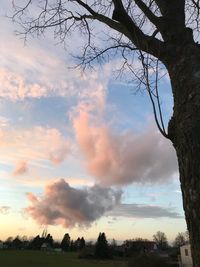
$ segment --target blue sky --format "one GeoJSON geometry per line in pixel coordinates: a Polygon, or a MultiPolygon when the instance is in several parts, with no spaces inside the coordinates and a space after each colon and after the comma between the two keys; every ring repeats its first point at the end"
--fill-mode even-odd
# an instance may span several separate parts
{"type": "MultiPolygon", "coordinates": [[[[151,104],[145,91],[134,93],[134,85],[124,80],[116,79],[112,71],[118,63],[117,59],[111,60],[100,67],[96,66],[93,71],[87,70],[83,73],[77,69],[68,69],[74,63],[61,43],[59,46],[49,33],[44,39],[30,39],[25,47],[22,39],[14,34],[15,25],[3,15],[10,11],[9,3],[3,0],[3,8],[0,15],[1,26],[0,57],[0,146],[1,151],[0,162],[1,195],[0,200],[0,240],[10,235],[23,235],[32,236],[42,232],[43,227],[47,227],[56,238],[61,238],[65,232],[70,232],[75,239],[78,235],[84,235],[88,238],[96,238],[100,231],[105,231],[108,237],[123,240],[129,238],[140,237],[152,239],[152,235],[159,230],[164,231],[171,241],[177,233],[187,230],[183,213],[176,158],[171,144],[158,133],[153,117],[151,104]]],[[[170,119],[172,107],[172,99],[169,81],[166,76],[160,83],[163,111],[165,123],[170,119]]],[[[74,39],[70,42],[73,46],[74,39]]]]}

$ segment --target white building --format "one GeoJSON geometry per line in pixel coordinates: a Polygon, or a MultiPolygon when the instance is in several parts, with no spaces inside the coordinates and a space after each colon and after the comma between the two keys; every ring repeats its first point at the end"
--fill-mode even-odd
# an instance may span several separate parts
{"type": "Polygon", "coordinates": [[[52,249],[52,248],[49,244],[49,243],[44,242],[41,246],[41,250],[44,251],[51,251],[52,249]]]}
{"type": "Polygon", "coordinates": [[[185,245],[184,245],[180,247],[180,259],[179,263],[180,267],[192,267],[193,265],[192,261],[191,248],[189,244],[185,245]]]}

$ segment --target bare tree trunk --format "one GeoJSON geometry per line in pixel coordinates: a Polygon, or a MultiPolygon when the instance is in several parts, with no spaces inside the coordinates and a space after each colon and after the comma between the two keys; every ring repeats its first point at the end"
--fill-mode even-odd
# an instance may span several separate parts
{"type": "Polygon", "coordinates": [[[174,99],[174,112],[168,128],[169,136],[175,148],[177,155],[180,175],[180,179],[183,198],[183,202],[188,230],[189,231],[192,248],[192,254],[194,267],[200,267],[200,46],[195,44],[181,50],[182,51],[177,51],[177,56],[173,62],[167,65],[171,80],[174,99]]]}

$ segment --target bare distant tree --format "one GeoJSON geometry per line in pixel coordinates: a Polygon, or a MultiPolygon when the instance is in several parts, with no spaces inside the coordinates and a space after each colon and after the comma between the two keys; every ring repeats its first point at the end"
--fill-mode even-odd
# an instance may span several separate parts
{"type": "Polygon", "coordinates": [[[200,214],[199,210],[200,196],[200,79],[200,46],[197,42],[200,28],[199,27],[200,4],[199,0],[87,0],[28,0],[20,1],[16,0],[14,4],[15,12],[13,19],[21,23],[24,29],[25,37],[29,34],[43,34],[47,29],[52,28],[55,36],[64,41],[68,39],[74,31],[79,31],[81,40],[85,40],[85,45],[79,59],[83,67],[90,65],[96,60],[109,59],[109,56],[121,57],[123,61],[123,67],[129,69],[133,75],[139,79],[139,84],[146,87],[152,102],[157,125],[161,133],[172,142],[177,154],[185,214],[191,242],[194,267],[200,267],[200,214]],[[168,126],[168,132],[164,127],[158,91],[157,82],[160,77],[160,67],[162,63],[165,67],[171,81],[174,103],[173,114],[168,126]],[[95,42],[95,36],[94,32],[98,22],[104,25],[106,40],[95,42]],[[143,68],[136,70],[133,64],[135,57],[139,59],[143,68]]]}
{"type": "Polygon", "coordinates": [[[164,250],[168,247],[168,243],[167,238],[164,232],[158,231],[154,236],[153,234],[153,239],[155,242],[158,248],[159,249],[164,250]]]}
{"type": "Polygon", "coordinates": [[[174,245],[175,247],[179,247],[186,244],[189,240],[188,239],[187,231],[186,233],[180,232],[182,233],[178,233],[176,237],[175,236],[174,245]]]}

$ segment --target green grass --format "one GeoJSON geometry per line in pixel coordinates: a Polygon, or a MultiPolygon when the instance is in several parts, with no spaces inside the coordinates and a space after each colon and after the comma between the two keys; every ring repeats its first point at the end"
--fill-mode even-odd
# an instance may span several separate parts
{"type": "Polygon", "coordinates": [[[65,267],[63,266],[70,267],[125,267],[127,266],[124,262],[111,260],[107,261],[87,260],[82,259],[78,259],[77,253],[54,253],[50,252],[30,251],[0,251],[0,265],[7,267],[44,267],[65,267]]]}

